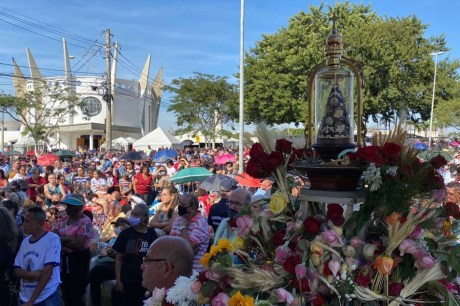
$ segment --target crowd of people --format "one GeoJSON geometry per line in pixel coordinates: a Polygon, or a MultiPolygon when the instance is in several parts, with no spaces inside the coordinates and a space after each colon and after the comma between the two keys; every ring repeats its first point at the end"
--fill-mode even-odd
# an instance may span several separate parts
{"type": "Polygon", "coordinates": [[[62,300],[67,305],[103,305],[105,301],[101,287],[104,282],[112,280],[113,286],[110,298],[112,305],[143,305],[146,290],[157,282],[171,283],[179,270],[186,275],[203,269],[199,261],[214,242],[223,237],[231,239],[235,234],[236,224],[234,219],[240,210],[249,205],[255,213],[261,212],[270,194],[271,183],[269,179],[261,180],[259,187],[242,188],[233,177],[238,171],[238,159],[222,164],[213,163],[216,155],[234,153],[223,150],[189,149],[177,151],[177,156],[162,163],[156,163],[151,160],[137,161],[119,159],[122,154],[112,153],[78,154],[72,158],[55,161],[52,165],[44,166],[39,165],[35,156],[12,158],[0,157],[0,246],[4,251],[0,256],[0,300],[3,305],[61,305],[62,300]],[[217,190],[207,191],[200,188],[200,183],[173,184],[169,180],[176,172],[188,167],[204,167],[214,174],[225,175],[217,190]],[[157,279],[149,274],[163,269],[157,279]]]}

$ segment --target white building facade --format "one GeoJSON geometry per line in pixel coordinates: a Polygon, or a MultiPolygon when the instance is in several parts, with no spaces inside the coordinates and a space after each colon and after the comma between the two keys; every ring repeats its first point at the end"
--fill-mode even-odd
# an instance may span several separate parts
{"type": "MultiPolygon", "coordinates": [[[[15,69],[13,78],[16,94],[24,90],[31,91],[44,82],[50,85],[68,86],[86,104],[80,109],[76,109],[77,113],[74,117],[70,115],[59,125],[58,131],[53,136],[56,140],[56,147],[64,149],[86,149],[90,150],[97,149],[105,142],[105,135],[107,115],[107,103],[102,99],[107,90],[107,75],[91,76],[74,76],[70,70],[70,58],[68,54],[65,39],[63,39],[64,59],[64,76],[44,77],[42,76],[29,49],[26,50],[30,69],[30,77],[25,77],[19,67],[13,59],[13,64],[15,69]]],[[[118,49],[116,46],[113,58],[111,70],[111,89],[113,98],[112,105],[112,140],[121,137],[138,139],[156,128],[157,124],[161,101],[163,82],[163,71],[161,67],[154,80],[149,84],[150,54],[148,57],[139,81],[117,78],[118,49]]]]}

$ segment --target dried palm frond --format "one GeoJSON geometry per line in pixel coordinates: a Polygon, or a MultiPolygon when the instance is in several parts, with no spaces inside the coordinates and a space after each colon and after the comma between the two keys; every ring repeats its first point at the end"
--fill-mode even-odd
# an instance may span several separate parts
{"type": "Polygon", "coordinates": [[[389,256],[391,256],[392,252],[413,232],[417,225],[424,221],[428,219],[433,215],[435,211],[431,209],[421,210],[415,214],[409,213],[407,219],[404,223],[397,221],[393,224],[388,224],[388,244],[386,248],[384,253],[389,256]]]}
{"type": "Polygon", "coordinates": [[[387,142],[392,142],[402,147],[404,146],[405,140],[407,136],[407,132],[402,129],[400,124],[396,128],[387,135],[385,135],[380,132],[376,134],[373,135],[371,141],[373,146],[382,146],[387,142]]]}
{"type": "Polygon", "coordinates": [[[433,268],[420,270],[413,279],[406,283],[404,288],[402,290],[399,297],[391,302],[388,306],[396,306],[401,304],[404,302],[410,302],[414,300],[408,299],[415,294],[417,294],[418,290],[424,285],[429,282],[441,279],[441,278],[445,277],[441,269],[441,266],[438,262],[433,268]]]}
{"type": "Polygon", "coordinates": [[[274,143],[274,142],[266,126],[266,125],[261,124],[256,127],[256,133],[259,139],[259,141],[266,153],[269,154],[273,151],[275,150],[274,143]]]}
{"type": "Polygon", "coordinates": [[[243,270],[235,268],[230,268],[225,271],[231,276],[232,280],[231,287],[238,289],[250,289],[267,292],[268,291],[275,288],[282,287],[286,282],[286,280],[290,275],[280,267],[274,266],[274,271],[268,271],[255,266],[249,268],[249,270],[243,270]]]}
{"type": "Polygon", "coordinates": [[[379,294],[374,291],[373,291],[366,287],[360,286],[355,286],[355,293],[357,298],[362,301],[373,301],[386,300],[389,298],[385,296],[380,294],[379,294]]]}

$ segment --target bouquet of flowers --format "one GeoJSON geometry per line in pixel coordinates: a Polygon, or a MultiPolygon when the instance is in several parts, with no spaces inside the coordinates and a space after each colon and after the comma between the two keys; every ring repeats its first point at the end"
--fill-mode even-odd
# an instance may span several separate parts
{"type": "Polygon", "coordinates": [[[198,276],[193,285],[199,295],[198,303],[215,305],[405,305],[429,302],[445,305],[458,305],[459,282],[456,275],[460,270],[460,246],[453,245],[454,238],[449,231],[448,221],[451,217],[460,218],[460,213],[457,206],[433,207],[431,198],[427,203],[412,199],[419,193],[442,187],[431,183],[429,178],[437,175],[431,171],[437,166],[420,163],[410,171],[405,168],[409,161],[413,163],[411,150],[390,140],[371,150],[377,155],[381,154],[381,159],[375,157],[369,162],[368,155],[359,150],[350,159],[361,163],[370,172],[363,175],[366,186],[366,201],[361,205],[361,209],[374,199],[368,194],[382,192],[387,184],[399,184],[398,177],[408,186],[421,186],[409,195],[401,195],[401,207],[392,204],[385,207],[386,201],[374,206],[368,217],[371,222],[361,237],[354,236],[356,225],[349,222],[341,204],[317,205],[320,209],[313,212],[311,203],[295,198],[288,192],[289,182],[286,178],[287,165],[294,149],[288,152],[289,142],[285,140],[276,142],[276,146],[270,146],[268,137],[261,140],[265,143],[253,145],[249,167],[266,175],[272,175],[280,188],[269,201],[268,209],[256,215],[245,209],[237,220],[238,236],[233,241],[221,240],[204,255],[200,263],[208,269],[198,276]],[[370,171],[378,172],[373,167],[378,168],[382,182],[378,183],[370,171]],[[370,218],[375,213],[381,218],[370,218]],[[417,177],[412,176],[412,171],[416,171],[417,177]],[[269,162],[270,156],[274,158],[274,162],[269,162]]]}
{"type": "Polygon", "coordinates": [[[197,299],[198,295],[194,290],[193,285],[198,275],[195,271],[191,277],[187,277],[181,276],[175,281],[174,286],[166,290],[163,288],[156,288],[150,293],[150,297],[144,301],[144,306],[160,306],[164,305],[187,306],[197,305],[197,299]]]}

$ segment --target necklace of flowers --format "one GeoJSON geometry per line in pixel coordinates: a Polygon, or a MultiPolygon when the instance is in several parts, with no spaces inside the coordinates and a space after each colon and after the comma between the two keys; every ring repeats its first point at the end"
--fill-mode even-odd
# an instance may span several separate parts
{"type": "Polygon", "coordinates": [[[167,290],[166,291],[164,287],[160,289],[156,288],[152,291],[150,298],[144,301],[144,306],[159,306],[163,305],[164,298],[169,303],[176,306],[183,306],[196,305],[197,301],[198,295],[192,292],[192,286],[199,274],[194,270],[191,277],[179,276],[175,281],[174,286],[167,290]]]}

